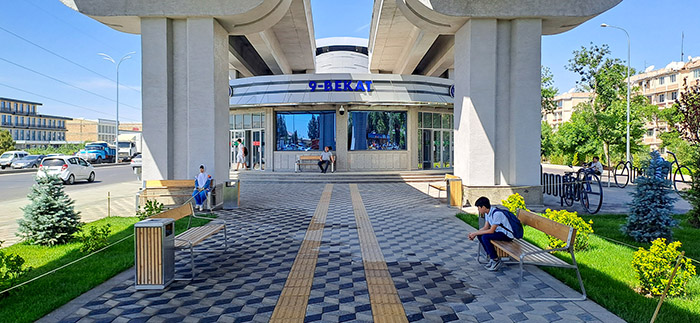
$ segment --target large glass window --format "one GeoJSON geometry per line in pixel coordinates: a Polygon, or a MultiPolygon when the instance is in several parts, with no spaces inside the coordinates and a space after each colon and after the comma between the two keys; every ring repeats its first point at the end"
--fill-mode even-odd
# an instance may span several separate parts
{"type": "Polygon", "coordinates": [[[348,150],[406,150],[407,112],[375,111],[352,111],[349,116],[348,123],[348,150]]]}
{"type": "Polygon", "coordinates": [[[276,113],[276,150],[281,151],[300,151],[321,150],[326,146],[331,146],[335,151],[335,111],[295,111],[293,112],[280,112],[276,113]]]}

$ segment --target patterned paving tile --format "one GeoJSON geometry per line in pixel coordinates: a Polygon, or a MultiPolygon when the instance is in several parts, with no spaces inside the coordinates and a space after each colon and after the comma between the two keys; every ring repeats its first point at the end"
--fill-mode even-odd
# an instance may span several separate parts
{"type": "MultiPolygon", "coordinates": [[[[218,212],[219,217],[228,221],[231,248],[225,252],[196,254],[197,276],[192,282],[177,281],[164,290],[152,291],[135,291],[133,278],[124,280],[106,292],[96,296],[65,317],[61,322],[215,322],[267,322],[275,309],[324,188],[325,184],[305,183],[278,184],[272,183],[244,183],[241,195],[242,205],[240,209],[218,212]]],[[[602,321],[597,312],[593,313],[577,302],[523,302],[516,293],[518,270],[507,266],[499,273],[486,272],[476,261],[477,244],[466,238],[467,231],[472,229],[454,217],[455,211],[408,185],[399,183],[358,184],[358,189],[389,274],[408,322],[474,322],[551,321],[561,319],[568,321],[602,321]]],[[[349,185],[335,183],[319,243],[317,259],[303,321],[310,322],[373,321],[373,316],[368,281],[349,185]]],[[[556,294],[562,284],[552,285],[527,272],[523,289],[547,295],[556,294]]],[[[188,253],[178,253],[176,267],[179,275],[188,274],[188,253]]],[[[224,235],[217,235],[203,246],[209,248],[220,248],[224,235]]]]}

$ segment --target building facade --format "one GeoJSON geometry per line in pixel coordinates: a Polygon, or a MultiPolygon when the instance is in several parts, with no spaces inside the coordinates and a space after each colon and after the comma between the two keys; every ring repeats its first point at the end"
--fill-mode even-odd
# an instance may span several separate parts
{"type": "MultiPolygon", "coordinates": [[[[700,57],[690,59],[688,62],[672,62],[662,69],[650,70],[630,77],[633,87],[638,87],[642,94],[647,97],[650,103],[658,106],[662,109],[673,106],[676,100],[685,89],[685,86],[700,85],[700,57]]],[[[650,146],[654,150],[660,149],[662,142],[658,135],[669,130],[669,125],[662,121],[658,120],[653,120],[645,125],[646,131],[643,138],[643,143],[650,146]]]]}
{"type": "Polygon", "coordinates": [[[591,93],[581,92],[569,92],[555,96],[553,100],[556,104],[556,108],[550,112],[542,110],[542,121],[547,122],[555,131],[564,123],[570,120],[575,107],[581,103],[589,103],[591,99],[591,93]]]}
{"type": "MultiPolygon", "coordinates": [[[[632,88],[638,90],[637,94],[642,94],[647,98],[649,103],[656,105],[662,109],[671,107],[685,90],[685,86],[700,85],[700,56],[685,62],[673,62],[661,69],[650,68],[644,72],[630,77],[632,88]]],[[[557,108],[551,112],[542,111],[542,120],[547,122],[555,130],[565,122],[569,121],[576,105],[590,102],[592,94],[581,92],[569,92],[557,96],[553,99],[557,104],[557,108]]],[[[660,120],[651,120],[644,125],[646,131],[642,140],[642,144],[649,146],[650,150],[660,150],[662,154],[666,152],[660,147],[663,141],[659,138],[660,134],[669,130],[669,125],[660,120]]]]}
{"type": "MultiPolygon", "coordinates": [[[[103,141],[111,143],[115,142],[115,120],[105,119],[90,120],[81,118],[77,118],[67,122],[66,127],[67,131],[66,136],[66,141],[70,143],[80,143],[98,141],[103,141]]],[[[120,123],[119,127],[121,131],[130,132],[128,133],[139,132],[142,130],[142,123],[120,123]]]]}
{"type": "Polygon", "coordinates": [[[16,148],[20,149],[50,146],[58,146],[66,143],[66,122],[71,120],[71,118],[39,114],[36,109],[43,104],[40,103],[0,97],[0,129],[9,131],[15,143],[16,148]]]}
{"type": "MultiPolygon", "coordinates": [[[[367,47],[370,74],[333,72],[331,77],[317,73],[317,47],[309,0],[200,0],[195,7],[185,3],[160,0],[137,2],[125,0],[63,0],[67,6],[120,31],[141,34],[142,47],[142,118],[144,122],[143,175],[145,179],[189,179],[200,164],[207,164],[210,175],[224,179],[228,177],[231,151],[231,108],[254,108],[245,102],[231,102],[227,79],[240,76],[250,84],[236,84],[232,95],[269,96],[269,101],[263,98],[259,102],[276,110],[265,112],[267,144],[277,139],[267,132],[281,127],[270,127],[282,108],[304,111],[328,111],[323,113],[307,113],[306,119],[319,123],[320,131],[332,131],[322,124],[336,126],[336,140],[347,138],[351,143],[335,144],[340,158],[341,147],[361,147],[363,139],[354,135],[368,130],[352,127],[353,134],[340,137],[341,127],[349,132],[348,122],[330,119],[351,103],[359,114],[345,113],[350,118],[368,118],[367,127],[371,128],[369,111],[376,108],[383,113],[406,112],[406,123],[416,123],[414,141],[418,142],[418,114],[440,102],[433,93],[441,92],[439,75],[454,75],[454,90],[452,132],[454,138],[453,171],[470,189],[468,194],[487,194],[495,199],[520,192],[530,204],[541,204],[542,194],[538,169],[540,164],[540,114],[541,36],[565,32],[617,5],[621,0],[566,0],[552,1],[482,0],[460,1],[374,0],[367,47]],[[367,89],[369,81],[378,85],[370,96],[367,89]]],[[[282,132],[281,147],[316,145],[312,140],[298,140],[303,131],[297,130],[296,135],[282,132]]],[[[364,135],[373,145],[397,146],[398,131],[392,141],[380,133],[364,135]]],[[[414,163],[407,156],[418,156],[417,149],[406,155],[406,165],[414,163]]],[[[250,121],[256,113],[262,122],[262,111],[250,112],[250,121]]],[[[389,121],[403,116],[388,114],[389,121]]],[[[351,160],[350,169],[362,163],[351,160]]],[[[413,136],[406,134],[406,146],[413,136]]],[[[430,111],[431,128],[435,119],[430,111]]]]}

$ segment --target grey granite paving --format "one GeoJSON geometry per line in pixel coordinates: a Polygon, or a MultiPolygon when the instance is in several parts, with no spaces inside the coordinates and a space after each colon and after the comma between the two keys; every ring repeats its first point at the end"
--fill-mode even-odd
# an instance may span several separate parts
{"type": "MultiPolygon", "coordinates": [[[[138,291],[134,290],[133,269],[47,316],[46,321],[81,322],[266,322],[270,318],[324,187],[321,183],[280,184],[270,183],[251,183],[244,186],[241,195],[242,207],[236,210],[216,212],[227,221],[231,248],[225,252],[196,254],[197,276],[192,282],[176,281],[163,291],[138,291]]],[[[404,183],[381,184],[358,184],[360,193],[408,319],[412,322],[517,322],[526,321],[545,322],[558,321],[612,322],[621,320],[592,302],[523,302],[516,294],[518,271],[514,265],[495,273],[486,271],[476,261],[477,243],[466,239],[467,232],[475,230],[453,216],[457,211],[404,183]]],[[[307,322],[373,321],[348,183],[334,185],[305,318],[307,322]]],[[[576,294],[572,290],[537,268],[528,267],[523,288],[527,296],[555,296],[576,294]]],[[[182,252],[177,254],[177,274],[183,276],[188,273],[188,253],[182,252]]],[[[221,248],[224,235],[216,235],[204,247],[221,248]]]]}

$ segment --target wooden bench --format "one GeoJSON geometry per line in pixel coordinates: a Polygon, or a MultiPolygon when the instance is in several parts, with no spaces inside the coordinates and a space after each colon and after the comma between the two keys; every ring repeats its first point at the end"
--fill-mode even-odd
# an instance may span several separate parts
{"type": "Polygon", "coordinates": [[[576,260],[574,253],[574,247],[576,235],[576,229],[536,214],[518,208],[517,215],[522,224],[529,226],[544,233],[552,236],[565,242],[566,246],[562,248],[548,249],[543,250],[536,246],[522,239],[515,239],[509,242],[503,241],[492,241],[499,256],[500,257],[509,257],[519,263],[520,271],[520,287],[522,287],[523,279],[523,264],[530,264],[540,266],[550,266],[575,269],[580,285],[582,296],[577,298],[523,298],[523,300],[542,300],[546,301],[555,300],[564,300],[568,301],[585,300],[587,296],[576,260]],[[565,251],[570,253],[573,265],[560,259],[552,254],[553,251],[565,251]]]}
{"type": "MultiPolygon", "coordinates": [[[[301,166],[307,166],[312,165],[318,167],[318,163],[320,160],[320,156],[312,155],[299,155],[301,156],[297,156],[297,159],[295,163],[295,172],[301,172],[301,166]]],[[[333,156],[330,166],[331,172],[334,173],[335,171],[335,156],[333,156]]]]}
{"type": "MultiPolygon", "coordinates": [[[[190,180],[149,180],[145,181],[145,186],[139,196],[139,205],[144,206],[147,200],[155,200],[167,206],[181,205],[186,201],[190,200],[195,186],[195,179],[190,180]]],[[[207,209],[210,210],[216,205],[214,200],[216,197],[214,180],[211,178],[210,186],[210,190],[207,195],[207,209]]]]}
{"type": "Polygon", "coordinates": [[[228,250],[228,240],[225,222],[213,221],[205,225],[197,227],[191,227],[191,222],[192,218],[208,219],[212,220],[211,218],[196,216],[191,203],[187,203],[179,207],[162,212],[150,217],[153,218],[171,218],[176,221],[185,217],[190,216],[187,226],[187,230],[175,237],[174,245],[176,249],[190,249],[191,278],[187,279],[175,279],[178,280],[189,280],[193,279],[195,274],[194,251],[194,247],[204,241],[211,236],[223,230],[224,234],[224,240],[225,250],[212,250],[200,249],[196,252],[219,252],[228,250]]]}

